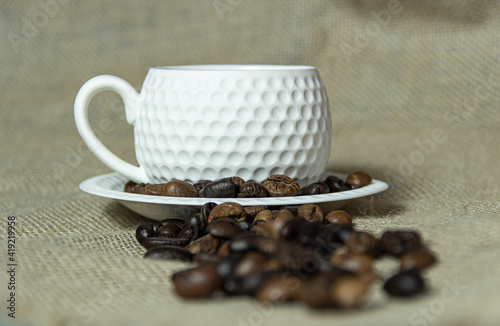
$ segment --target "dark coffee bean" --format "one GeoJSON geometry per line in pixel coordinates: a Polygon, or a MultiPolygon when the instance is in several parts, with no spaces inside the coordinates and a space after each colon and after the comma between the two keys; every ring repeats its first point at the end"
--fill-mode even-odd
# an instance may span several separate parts
{"type": "Polygon", "coordinates": [[[205,203],[201,208],[200,213],[202,222],[205,226],[205,228],[208,223],[208,219],[209,215],[213,208],[217,206],[217,204],[212,202],[207,202],[209,203],[205,203]]]}
{"type": "Polygon", "coordinates": [[[263,205],[259,205],[257,206],[246,206],[245,205],[244,210],[247,215],[247,218],[249,222],[253,221],[257,214],[260,212],[268,209],[268,207],[263,205]]]}
{"type": "Polygon", "coordinates": [[[297,238],[296,237],[299,232],[305,225],[309,223],[308,221],[303,218],[292,218],[284,224],[280,230],[280,238],[289,240],[297,238]]]}
{"type": "Polygon", "coordinates": [[[253,274],[263,272],[264,264],[266,260],[266,256],[259,252],[248,252],[234,267],[233,271],[233,275],[237,277],[246,277],[253,274]]]}
{"type": "Polygon", "coordinates": [[[312,308],[327,308],[333,306],[333,301],[331,298],[331,293],[330,289],[334,281],[329,277],[323,274],[319,274],[307,280],[302,282],[297,293],[297,299],[305,303],[312,308]]]}
{"type": "Polygon", "coordinates": [[[222,281],[221,277],[217,273],[215,267],[210,265],[203,265],[175,273],[172,277],[172,279],[176,293],[183,298],[201,298],[209,296],[221,287],[222,281]]]}
{"type": "Polygon", "coordinates": [[[254,296],[257,301],[267,303],[271,303],[276,304],[291,300],[295,298],[300,287],[300,279],[294,279],[293,281],[278,276],[276,277],[271,277],[264,281],[261,285],[255,292],[254,296]]]}
{"type": "Polygon", "coordinates": [[[144,222],[140,224],[136,230],[136,238],[138,242],[142,245],[144,245],[144,241],[146,238],[153,237],[157,236],[153,224],[148,222],[144,222]]]}
{"type": "Polygon", "coordinates": [[[135,189],[134,189],[137,184],[136,183],[132,181],[128,181],[125,185],[124,187],[124,191],[130,193],[135,193],[135,189]]]}
{"type": "Polygon", "coordinates": [[[163,195],[166,184],[165,183],[161,183],[159,184],[147,184],[145,187],[145,193],[148,195],[162,196],[162,193],[163,195]]]}
{"type": "Polygon", "coordinates": [[[233,237],[240,233],[245,232],[238,224],[235,220],[228,218],[220,218],[208,224],[207,229],[206,227],[206,232],[217,238],[221,238],[228,239],[233,237]]]}
{"type": "MultiPolygon", "coordinates": [[[[193,257],[192,253],[185,249],[181,247],[170,245],[164,245],[162,246],[154,247],[150,249],[145,253],[144,257],[147,258],[157,260],[171,260],[188,261],[192,261],[193,257]]],[[[163,238],[166,240],[172,240],[174,239],[169,239],[163,238]]],[[[153,237],[149,239],[154,239],[153,237]]]]}
{"type": "Polygon", "coordinates": [[[265,223],[261,225],[271,224],[270,225],[269,233],[272,237],[277,239],[280,238],[280,234],[281,230],[283,227],[287,222],[295,217],[290,211],[285,209],[286,210],[282,210],[276,211],[276,217],[269,223],[265,223]]]}
{"type": "Polygon", "coordinates": [[[223,256],[223,260],[222,258],[216,265],[216,269],[218,274],[224,279],[228,278],[233,275],[233,272],[234,268],[242,258],[244,256],[236,255],[230,255],[228,256],[223,256]]]}
{"type": "Polygon", "coordinates": [[[333,237],[334,241],[341,244],[345,244],[345,243],[351,232],[354,232],[352,226],[337,224],[328,224],[323,227],[325,229],[331,230],[333,233],[333,237]]]}
{"type": "Polygon", "coordinates": [[[298,195],[300,188],[297,182],[296,182],[288,176],[276,174],[269,177],[261,184],[266,188],[267,192],[268,190],[269,195],[273,197],[294,196],[298,195]]]}
{"type": "Polygon", "coordinates": [[[404,254],[400,257],[401,263],[401,270],[402,272],[406,271],[415,270],[421,271],[434,265],[437,261],[436,257],[433,254],[426,250],[418,250],[420,251],[409,252],[411,253],[404,254]]]}
{"type": "Polygon", "coordinates": [[[194,186],[187,182],[180,180],[173,180],[165,184],[162,194],[163,196],[180,197],[198,197],[198,192],[194,186]]]}
{"type": "Polygon", "coordinates": [[[268,197],[269,195],[267,190],[262,184],[252,181],[244,183],[245,184],[241,185],[240,190],[237,196],[237,197],[241,198],[252,197],[268,197]]]}
{"type": "Polygon", "coordinates": [[[331,223],[346,225],[352,225],[352,219],[350,215],[346,212],[342,210],[335,210],[330,212],[324,217],[324,221],[331,223]]]}
{"type": "Polygon", "coordinates": [[[232,178],[231,176],[231,181],[238,187],[238,191],[240,186],[241,187],[246,181],[243,179],[237,176],[233,176],[232,178]]]}
{"type": "Polygon", "coordinates": [[[277,239],[262,237],[257,241],[257,250],[271,257],[275,255],[282,247],[286,246],[287,245],[277,239]]]}
{"type": "Polygon", "coordinates": [[[379,240],[372,235],[366,232],[361,232],[357,231],[355,232],[351,232],[345,241],[345,245],[350,253],[365,253],[371,255],[378,255],[380,251],[379,240]]]}
{"type": "Polygon", "coordinates": [[[298,216],[303,218],[311,222],[315,221],[316,222],[323,222],[323,213],[321,209],[318,205],[314,204],[304,204],[299,207],[298,212],[298,216]]]}
{"type": "Polygon", "coordinates": [[[252,227],[252,223],[251,225],[248,221],[238,221],[238,225],[246,232],[250,232],[252,227]]]}
{"type": "Polygon", "coordinates": [[[153,248],[169,245],[174,246],[184,247],[185,246],[189,243],[188,239],[171,238],[163,237],[154,237],[150,238],[146,238],[144,241],[144,247],[149,250],[153,248]]]}
{"type": "Polygon", "coordinates": [[[246,220],[247,216],[242,206],[236,203],[227,202],[216,206],[212,209],[208,217],[208,222],[210,223],[215,220],[221,218],[231,218],[238,221],[246,220]]]}
{"type": "Polygon", "coordinates": [[[321,182],[317,182],[309,185],[299,191],[299,195],[308,195],[325,194],[330,192],[329,186],[325,183],[321,182]]]}
{"type": "Polygon", "coordinates": [[[312,249],[313,253],[313,257],[317,260],[327,260],[332,252],[336,249],[334,248],[333,248],[327,244],[318,240],[314,238],[308,238],[304,239],[300,239],[296,241],[293,242],[293,244],[298,245],[304,248],[308,248],[312,249]]]}
{"type": "Polygon", "coordinates": [[[424,281],[418,272],[414,271],[408,271],[406,272],[402,272],[394,275],[387,280],[384,285],[384,290],[392,296],[403,297],[409,297],[420,293],[424,291],[425,287],[424,281]]]}
{"type": "Polygon", "coordinates": [[[319,232],[323,225],[319,222],[309,222],[305,224],[304,223],[303,227],[298,230],[296,234],[296,238],[299,242],[304,243],[308,242],[312,240],[317,236],[319,232]]]}
{"type": "Polygon", "coordinates": [[[157,231],[158,233],[159,229],[165,225],[169,224],[171,223],[176,225],[180,228],[184,227],[185,221],[184,219],[172,218],[173,219],[168,218],[159,222],[159,224],[157,227],[157,231]]]}
{"type": "Polygon", "coordinates": [[[269,222],[273,220],[273,215],[271,211],[269,210],[263,210],[257,214],[253,220],[253,224],[256,225],[267,222],[269,222]]]}
{"type": "Polygon", "coordinates": [[[193,185],[196,189],[198,192],[199,193],[204,186],[209,183],[213,181],[211,180],[202,180],[198,182],[193,184],[193,185]]]}
{"type": "Polygon", "coordinates": [[[195,225],[191,225],[186,223],[176,236],[176,238],[180,239],[184,239],[188,240],[188,243],[190,243],[197,239],[199,236],[199,228],[195,225]]]}
{"type": "Polygon", "coordinates": [[[239,186],[230,179],[232,178],[225,178],[218,180],[214,181],[207,184],[201,189],[199,193],[199,197],[216,198],[235,198],[237,195],[239,186]]]}
{"type": "Polygon", "coordinates": [[[231,240],[229,244],[229,248],[228,248],[230,253],[244,253],[249,251],[258,249],[259,240],[263,238],[263,236],[257,234],[249,233],[243,233],[242,235],[238,236],[231,240]]]}
{"type": "Polygon", "coordinates": [[[219,255],[215,253],[211,254],[201,252],[195,255],[194,254],[194,258],[197,263],[201,265],[206,264],[210,264],[215,265],[217,264],[224,259],[224,256],[219,255]]]}
{"type": "Polygon", "coordinates": [[[373,273],[373,258],[367,254],[357,253],[347,253],[343,254],[335,254],[330,256],[329,261],[332,265],[340,269],[352,272],[359,275],[364,274],[368,274],[373,273]]]}
{"type": "Polygon", "coordinates": [[[350,309],[358,307],[362,303],[365,298],[368,291],[368,284],[359,278],[350,276],[345,276],[334,282],[330,290],[331,298],[335,305],[343,309],[350,309]]]}
{"type": "Polygon", "coordinates": [[[158,237],[175,238],[181,229],[179,226],[173,223],[169,223],[161,227],[158,231],[158,237]]]}
{"type": "Polygon", "coordinates": [[[186,224],[193,225],[197,226],[199,230],[203,230],[205,229],[207,224],[199,212],[193,211],[192,211],[186,221],[186,224]]]}
{"type": "Polygon", "coordinates": [[[230,241],[229,241],[226,239],[221,239],[221,244],[219,245],[219,249],[217,250],[217,254],[223,256],[227,256],[230,254],[229,249],[230,241]]]}
{"type": "Polygon", "coordinates": [[[352,189],[352,187],[348,184],[347,184],[342,180],[334,176],[329,176],[324,183],[328,185],[330,192],[338,192],[352,189]]]}
{"type": "Polygon", "coordinates": [[[144,195],[146,194],[145,190],[146,184],[142,183],[138,184],[134,187],[134,192],[137,194],[144,194],[144,195]]]}
{"type": "Polygon", "coordinates": [[[226,295],[233,296],[243,295],[246,294],[243,286],[244,278],[240,277],[229,277],[225,279],[224,278],[222,286],[222,290],[226,295]]]}
{"type": "Polygon", "coordinates": [[[269,276],[269,273],[263,272],[265,273],[258,273],[249,275],[243,278],[241,284],[241,288],[244,293],[248,295],[253,296],[258,289],[269,276]]]}
{"type": "Polygon", "coordinates": [[[361,187],[370,184],[372,180],[371,176],[370,176],[366,173],[362,171],[358,171],[349,175],[346,180],[346,183],[354,187],[361,187]]]}
{"type": "Polygon", "coordinates": [[[331,229],[324,226],[318,231],[318,233],[315,239],[320,242],[328,246],[333,250],[338,248],[340,246],[339,242],[335,239],[335,231],[331,229]]]}
{"type": "Polygon", "coordinates": [[[201,237],[197,239],[188,245],[186,248],[188,250],[195,255],[200,253],[215,254],[219,246],[220,240],[217,238],[215,238],[209,234],[206,235],[201,237]]]}
{"type": "Polygon", "coordinates": [[[387,231],[383,233],[380,241],[382,250],[386,253],[393,256],[398,257],[404,254],[420,249],[422,245],[419,234],[413,231],[387,231]]]}

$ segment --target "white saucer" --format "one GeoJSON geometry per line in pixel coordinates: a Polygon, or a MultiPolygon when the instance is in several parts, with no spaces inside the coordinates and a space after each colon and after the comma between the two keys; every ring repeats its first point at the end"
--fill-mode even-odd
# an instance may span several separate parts
{"type": "MultiPolygon", "coordinates": [[[[377,180],[373,180],[371,184],[360,188],[339,192],[324,194],[286,197],[242,198],[212,198],[190,197],[170,197],[146,195],[127,193],[123,191],[125,185],[129,180],[117,173],[111,173],[94,177],[83,181],[80,185],[80,189],[87,193],[102,197],[114,199],[133,211],[143,216],[156,220],[161,220],[167,218],[186,218],[191,209],[198,209],[204,204],[208,202],[222,203],[223,202],[235,202],[244,206],[265,205],[269,206],[298,205],[308,203],[316,203],[326,212],[339,208],[344,205],[350,200],[376,194],[388,189],[388,184],[382,181],[377,180]]],[[[328,176],[333,175],[344,180],[348,175],[330,172],[326,172],[320,180],[325,180],[328,176]]]]}

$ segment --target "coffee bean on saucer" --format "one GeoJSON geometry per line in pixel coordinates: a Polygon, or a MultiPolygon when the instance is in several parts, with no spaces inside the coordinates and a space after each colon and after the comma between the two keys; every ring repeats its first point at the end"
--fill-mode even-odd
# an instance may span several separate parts
{"type": "Polygon", "coordinates": [[[137,184],[136,183],[132,181],[128,181],[125,185],[124,187],[124,191],[130,193],[135,193],[135,190],[134,189],[137,184]]]}
{"type": "Polygon", "coordinates": [[[211,180],[203,180],[198,182],[193,184],[193,185],[196,189],[199,193],[203,187],[209,183],[213,181],[211,180]]]}
{"type": "Polygon", "coordinates": [[[329,223],[339,224],[346,225],[352,225],[352,219],[350,215],[346,212],[342,210],[336,210],[329,212],[324,218],[325,221],[329,223]]]}
{"type": "Polygon", "coordinates": [[[146,195],[146,191],[145,190],[146,184],[142,183],[138,184],[136,184],[134,188],[134,193],[138,194],[142,194],[146,195]]]}
{"type": "Polygon", "coordinates": [[[362,171],[358,171],[349,175],[346,180],[346,183],[354,187],[361,187],[370,184],[372,180],[371,176],[370,176],[366,173],[362,171]]]}
{"type": "Polygon", "coordinates": [[[222,279],[217,272],[215,267],[211,265],[203,265],[175,273],[172,277],[172,279],[176,293],[183,298],[201,298],[209,296],[221,287],[222,279]]]}
{"type": "Polygon", "coordinates": [[[413,270],[410,271],[402,272],[394,275],[387,280],[384,285],[384,290],[392,296],[403,297],[409,297],[420,293],[425,290],[425,284],[423,279],[417,271],[413,270]]]}
{"type": "Polygon", "coordinates": [[[321,182],[317,182],[309,185],[299,191],[299,195],[308,195],[325,194],[330,192],[329,186],[325,183],[321,182]]]}
{"type": "Polygon", "coordinates": [[[276,174],[269,177],[265,180],[262,184],[268,192],[270,196],[274,197],[295,196],[297,195],[300,189],[299,184],[291,178],[285,175],[276,174]]]}
{"type": "Polygon", "coordinates": [[[167,183],[166,183],[162,192],[162,196],[183,197],[198,197],[198,192],[194,186],[189,183],[185,181],[179,180],[173,180],[167,183]]]}
{"type": "Polygon", "coordinates": [[[413,231],[406,231],[401,230],[397,231],[387,231],[383,233],[380,240],[381,248],[384,252],[390,255],[395,257],[399,257],[403,254],[418,250],[422,247],[421,239],[418,233],[413,231]]]}
{"type": "Polygon", "coordinates": [[[434,265],[437,261],[436,257],[431,253],[427,250],[420,250],[404,254],[400,257],[401,261],[401,272],[412,270],[416,270],[421,271],[434,265]]]}
{"type": "Polygon", "coordinates": [[[323,222],[323,213],[321,209],[318,205],[314,204],[304,204],[299,207],[298,212],[298,216],[303,218],[311,222],[313,221],[318,222],[323,222]]]}
{"type": "Polygon", "coordinates": [[[147,195],[162,196],[165,190],[166,183],[161,183],[157,184],[147,184],[145,187],[145,192],[147,195]]]}
{"type": "Polygon", "coordinates": [[[342,180],[337,177],[333,176],[329,176],[324,183],[329,187],[331,193],[332,192],[339,192],[348,190],[352,189],[351,185],[350,185],[346,183],[342,180]]]}
{"type": "Polygon", "coordinates": [[[238,193],[237,197],[241,198],[252,197],[268,197],[269,195],[267,190],[262,184],[252,181],[242,184],[238,193]]]}
{"type": "Polygon", "coordinates": [[[199,193],[199,197],[216,198],[233,198],[237,196],[239,189],[239,185],[233,181],[231,177],[225,178],[219,180],[213,181],[207,184],[201,189],[199,193]]]}
{"type": "Polygon", "coordinates": [[[231,176],[231,181],[236,185],[237,185],[239,191],[239,187],[241,187],[246,181],[243,179],[237,176],[233,176],[232,178],[231,176]]]}
{"type": "Polygon", "coordinates": [[[136,230],[136,238],[138,242],[142,245],[144,245],[144,240],[147,238],[152,237],[156,237],[157,235],[153,224],[148,222],[144,222],[140,224],[136,230]]]}
{"type": "Polygon", "coordinates": [[[215,220],[221,218],[230,218],[234,219],[238,221],[246,220],[247,216],[245,211],[241,205],[237,203],[227,202],[216,206],[211,210],[208,219],[208,224],[215,220]]]}
{"type": "MultiPolygon", "coordinates": [[[[184,248],[176,246],[170,245],[165,245],[163,246],[154,247],[148,250],[144,256],[146,258],[157,260],[170,260],[189,261],[193,261],[193,254],[184,248]]],[[[168,240],[173,240],[171,239],[165,239],[168,240]]],[[[161,238],[156,238],[159,239],[161,238]]]]}

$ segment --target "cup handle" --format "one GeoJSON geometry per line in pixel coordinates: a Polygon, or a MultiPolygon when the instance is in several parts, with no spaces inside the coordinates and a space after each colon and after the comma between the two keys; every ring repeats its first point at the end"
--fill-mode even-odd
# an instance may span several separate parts
{"type": "Polygon", "coordinates": [[[103,145],[96,136],[92,130],[88,120],[88,106],[92,98],[99,92],[108,90],[116,92],[122,97],[125,106],[127,122],[130,124],[135,125],[137,119],[139,106],[139,95],[131,85],[123,79],[109,75],[101,75],[88,80],[79,91],[75,100],[74,107],[74,116],[77,129],[84,141],[95,156],[111,169],[119,173],[133,181],[138,183],[142,182],[147,183],[149,180],[143,167],[138,167],[128,163],[118,157],[103,145]]]}

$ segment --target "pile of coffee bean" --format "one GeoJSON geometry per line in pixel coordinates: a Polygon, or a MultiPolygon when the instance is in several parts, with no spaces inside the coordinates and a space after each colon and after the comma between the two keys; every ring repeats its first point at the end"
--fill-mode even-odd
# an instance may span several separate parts
{"type": "Polygon", "coordinates": [[[344,211],[336,210],[325,213],[316,204],[276,207],[257,206],[243,207],[236,203],[226,202],[221,204],[207,203],[198,211],[192,211],[186,219],[165,219],[157,225],[147,222],[142,223],[136,230],[137,241],[147,249],[146,258],[160,260],[196,261],[198,266],[174,273],[172,279],[176,293],[183,298],[206,298],[218,293],[229,295],[249,295],[261,302],[276,303],[295,300],[300,301],[313,308],[335,308],[346,309],[360,307],[372,284],[381,277],[374,272],[374,261],[384,256],[397,257],[400,262],[399,272],[384,281],[384,289],[390,296],[407,297],[423,292],[426,286],[420,272],[436,263],[436,257],[425,247],[417,231],[393,230],[384,232],[380,238],[368,232],[354,230],[351,216],[344,211]]]}
{"type": "Polygon", "coordinates": [[[291,178],[285,175],[276,174],[269,177],[261,183],[254,181],[246,181],[241,178],[236,176],[219,179],[214,181],[210,180],[206,180],[192,184],[188,182],[180,180],[173,180],[166,183],[156,184],[152,184],[136,183],[130,180],[124,187],[125,192],[150,195],[162,196],[185,197],[226,198],[265,197],[278,197],[289,196],[322,194],[349,190],[365,186],[371,183],[372,179],[370,175],[362,171],[358,171],[351,174],[344,180],[338,178],[334,176],[328,176],[325,181],[313,183],[301,189],[298,183],[291,178]]]}

